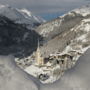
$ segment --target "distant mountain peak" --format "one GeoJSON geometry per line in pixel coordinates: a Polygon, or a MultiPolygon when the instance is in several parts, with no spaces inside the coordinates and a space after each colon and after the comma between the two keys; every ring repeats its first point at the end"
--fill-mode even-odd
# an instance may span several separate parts
{"type": "Polygon", "coordinates": [[[20,10],[19,11],[23,13],[26,18],[28,18],[29,15],[29,19],[31,17],[35,19],[37,22],[42,23],[47,21],[42,18],[33,14],[32,13],[32,12],[25,8],[24,8],[20,10]]]}
{"type": "Polygon", "coordinates": [[[24,8],[19,11],[21,11],[31,17],[32,15],[32,13],[28,10],[24,8]]]}
{"type": "Polygon", "coordinates": [[[81,15],[85,17],[85,16],[90,15],[90,5],[85,5],[87,6],[83,6],[79,8],[72,10],[72,11],[76,12],[76,13],[81,15]]]}
{"type": "Polygon", "coordinates": [[[9,6],[8,4],[4,5],[5,4],[0,4],[0,8],[6,7],[10,7],[9,6]]]}
{"type": "Polygon", "coordinates": [[[17,23],[26,25],[28,29],[29,28],[30,29],[35,27],[39,25],[40,25],[40,24],[45,22],[44,19],[43,19],[40,17],[38,17],[32,14],[29,10],[25,9],[20,9],[22,10],[15,8],[14,8],[8,5],[0,5],[0,15],[4,16],[17,23]]]}

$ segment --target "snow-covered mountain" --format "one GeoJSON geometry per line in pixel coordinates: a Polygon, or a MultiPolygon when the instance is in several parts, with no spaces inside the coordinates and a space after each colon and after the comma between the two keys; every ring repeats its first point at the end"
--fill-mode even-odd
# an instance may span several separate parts
{"type": "Polygon", "coordinates": [[[62,51],[68,44],[73,43],[70,41],[72,41],[76,38],[82,37],[81,38],[81,42],[84,38],[84,34],[86,34],[86,35],[85,39],[86,38],[86,40],[89,44],[88,40],[89,41],[89,38],[88,39],[86,37],[87,37],[90,37],[89,36],[90,30],[90,6],[88,5],[89,6],[80,7],[82,8],[75,9],[62,16],[61,16],[54,20],[48,22],[39,26],[36,31],[41,35],[42,35],[47,43],[42,47],[42,54],[44,50],[45,52],[43,53],[50,54],[51,52],[54,53],[60,51],[62,51]]]}
{"type": "MultiPolygon", "coordinates": [[[[74,63],[73,67],[74,66],[78,60],[79,57],[83,55],[88,48],[90,48],[90,6],[86,6],[79,8],[71,11],[66,14],[44,24],[43,24],[36,29],[36,32],[40,34],[43,38],[44,36],[44,41],[42,42],[44,42],[43,46],[40,47],[41,52],[42,56],[46,58],[46,57],[49,58],[50,56],[54,56],[53,57],[58,55],[62,56],[64,55],[68,59],[67,54],[71,56],[71,62],[75,62],[74,63]]],[[[45,72],[43,73],[47,73],[47,76],[48,74],[50,78],[49,78],[42,83],[51,83],[59,79],[57,78],[62,74],[60,74],[54,78],[54,74],[53,76],[52,73],[45,72]],[[51,78],[53,79],[50,79],[51,78]]],[[[30,71],[31,66],[25,69],[26,72],[30,73],[34,76],[35,74],[32,74],[30,71]]],[[[35,73],[40,74],[44,74],[39,71],[40,70],[44,68],[43,67],[38,70],[38,71],[34,72],[35,73]]],[[[51,70],[57,66],[58,66],[58,63],[55,67],[54,65],[53,68],[51,70]]],[[[60,62],[61,58],[60,58],[58,59],[60,62]]],[[[52,61],[54,61],[57,60],[57,57],[55,60],[52,61]]],[[[69,57],[69,59],[68,62],[70,59],[69,57]]],[[[28,58],[30,58],[29,56],[28,58]]],[[[63,61],[63,58],[62,59],[63,61]]]]}
{"type": "MultiPolygon", "coordinates": [[[[54,82],[60,78],[62,76],[66,70],[72,68],[72,67],[65,69],[65,71],[63,69],[63,74],[61,72],[57,75],[56,71],[59,70],[61,70],[61,66],[56,61],[56,59],[52,59],[54,60],[50,62],[55,63],[55,65],[53,64],[53,67],[47,68],[48,62],[45,66],[47,67],[39,67],[35,66],[34,61],[32,58],[32,52],[34,56],[35,52],[33,52],[34,50],[35,51],[37,47],[37,39],[42,40],[43,46],[40,47],[42,57],[49,58],[49,56],[54,55],[52,56],[60,55],[60,57],[63,56],[67,58],[67,54],[68,54],[70,62],[74,62],[73,66],[75,65],[79,57],[83,54],[84,54],[87,49],[90,48],[90,6],[86,6],[76,9],[73,10],[62,16],[58,17],[58,18],[51,21],[45,23],[41,25],[35,30],[29,30],[25,27],[27,26],[30,29],[33,28],[34,24],[36,26],[41,23],[42,19],[37,19],[37,17],[32,15],[31,12],[29,12],[25,9],[22,10],[14,9],[8,6],[1,6],[0,9],[0,50],[0,54],[13,54],[13,55],[18,58],[15,59],[18,65],[22,67],[24,70],[30,74],[32,73],[33,76],[36,75],[36,77],[40,79],[42,83],[50,83],[54,82]],[[46,77],[41,74],[45,74],[47,75],[46,77]],[[31,68],[35,69],[31,72],[31,68]],[[51,71],[47,71],[51,69],[51,71]],[[32,20],[33,24],[31,22],[32,20]],[[46,69],[46,73],[45,71],[46,69]],[[43,78],[44,76],[44,80],[43,78]]],[[[60,60],[58,61],[61,61],[61,58],[59,58],[60,60]]]]}
{"type": "Polygon", "coordinates": [[[43,23],[47,21],[42,18],[38,16],[33,15],[30,11],[24,8],[25,9],[18,10],[24,15],[25,15],[26,18],[31,19],[29,18],[34,19],[31,21],[36,21],[40,23],[43,23]]]}
{"type": "Polygon", "coordinates": [[[87,18],[90,16],[90,5],[86,5],[88,6],[84,6],[80,8],[75,9],[59,17],[58,18],[48,22],[44,24],[43,24],[37,28],[37,32],[39,32],[41,36],[42,35],[44,37],[48,37],[49,36],[50,38],[49,34],[53,35],[50,37],[53,37],[54,35],[58,35],[56,34],[63,32],[61,31],[65,31],[61,29],[65,29],[66,31],[66,28],[70,28],[74,27],[77,23],[81,21],[82,19],[87,18]]]}
{"type": "Polygon", "coordinates": [[[10,19],[11,20],[12,20],[16,23],[17,23],[25,25],[30,29],[35,27],[36,26],[40,25],[40,24],[45,22],[45,20],[39,17],[32,14],[29,10],[25,9],[20,10],[20,9],[10,7],[9,5],[0,5],[0,15],[4,16],[10,19]]]}
{"type": "Polygon", "coordinates": [[[72,10],[72,11],[76,12],[76,13],[81,15],[85,17],[86,16],[90,15],[90,5],[85,5],[87,6],[83,6],[79,8],[72,10]]]}

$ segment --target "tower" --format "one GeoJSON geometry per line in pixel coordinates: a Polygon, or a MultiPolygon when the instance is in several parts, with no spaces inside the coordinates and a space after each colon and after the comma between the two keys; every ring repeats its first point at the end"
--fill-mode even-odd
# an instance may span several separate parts
{"type": "Polygon", "coordinates": [[[67,55],[64,60],[64,70],[67,70],[67,62],[68,60],[67,55]]]}
{"type": "Polygon", "coordinates": [[[38,39],[38,45],[36,53],[36,63],[39,67],[40,66],[44,65],[44,60],[42,56],[41,55],[40,49],[39,45],[40,47],[39,41],[38,39]]]}

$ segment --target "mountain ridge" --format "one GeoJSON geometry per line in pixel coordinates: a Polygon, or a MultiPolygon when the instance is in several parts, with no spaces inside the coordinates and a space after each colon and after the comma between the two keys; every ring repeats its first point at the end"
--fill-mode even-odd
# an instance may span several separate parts
{"type": "MultiPolygon", "coordinates": [[[[65,14],[63,16],[61,16],[53,20],[43,24],[38,27],[37,28],[36,31],[38,33],[42,36],[43,36],[45,41],[44,41],[46,44],[43,47],[41,47],[42,53],[43,53],[43,49],[46,54],[47,52],[45,52],[45,49],[44,48],[48,48],[46,49],[47,51],[52,51],[52,53],[54,52],[55,53],[55,49],[54,49],[54,46],[55,48],[59,49],[61,45],[63,46],[62,44],[60,44],[60,40],[62,42],[61,39],[65,38],[65,35],[64,34],[70,31],[70,30],[72,30],[73,28],[79,27],[80,23],[83,22],[84,20],[88,20],[89,21],[90,18],[90,12],[89,12],[90,11],[90,6],[83,6],[84,7],[78,8],[71,11],[66,14],[65,14]],[[56,40],[53,39],[58,38],[56,40]],[[56,47],[59,46],[59,48],[56,47]],[[79,11],[81,11],[79,12],[79,11]],[[81,14],[80,13],[81,12],[81,14]],[[59,37],[60,36],[60,38],[59,37]],[[59,45],[60,44],[60,46],[59,45]],[[45,47],[43,48],[43,47],[45,47]],[[77,11],[78,11],[78,12],[77,11]],[[85,12],[86,11],[86,12],[85,12]],[[83,15],[84,14],[84,15],[83,15]],[[52,42],[52,43],[51,43],[52,42]],[[56,43],[55,43],[56,42],[56,43]],[[50,43],[51,43],[51,44],[50,43]],[[57,43],[57,44],[56,44],[57,43]],[[52,48],[53,47],[53,48],[52,48]],[[51,49],[50,49],[51,48],[51,49]],[[50,49],[50,50],[49,50],[50,49]]],[[[67,43],[64,43],[65,47],[67,44],[69,44],[70,40],[68,41],[68,38],[70,38],[70,37],[75,37],[71,35],[71,36],[70,36],[64,40],[67,40],[67,43]]],[[[89,22],[87,22],[89,24],[89,22]]],[[[65,42],[63,41],[63,42],[65,42]]],[[[60,51],[62,51],[60,50],[60,51]]],[[[50,54],[50,52],[49,53],[50,54]]],[[[89,31],[88,31],[89,32],[89,31]]],[[[74,33],[75,34],[75,33],[74,33]]],[[[74,39],[74,38],[73,39],[74,39]]],[[[72,39],[71,40],[72,40],[72,39]]],[[[63,50],[63,49],[62,49],[63,50]]],[[[56,51],[57,52],[57,51],[56,51]]],[[[44,55],[44,54],[43,54],[44,55]]]]}
{"type": "Polygon", "coordinates": [[[45,22],[45,20],[32,14],[29,10],[23,9],[19,10],[21,9],[11,7],[8,5],[0,5],[0,15],[4,16],[10,19],[11,21],[12,19],[15,23],[22,24],[26,25],[28,29],[32,29],[31,28],[33,29],[35,26],[41,25],[40,24],[45,22]],[[31,14],[31,15],[30,16],[30,14],[31,14]]]}
{"type": "MultiPolygon", "coordinates": [[[[42,36],[44,40],[43,41],[44,45],[40,47],[40,51],[43,58],[47,59],[49,63],[49,60],[51,60],[53,61],[49,64],[53,64],[54,61],[54,66],[52,65],[51,71],[54,68],[58,67],[60,72],[61,68],[62,70],[62,65],[60,65],[58,66],[57,60],[60,61],[65,60],[63,61],[68,60],[66,61],[69,62],[70,60],[70,63],[69,63],[65,63],[70,66],[70,64],[71,62],[72,63],[70,68],[66,67],[68,68],[66,70],[70,69],[75,66],[80,57],[90,48],[90,11],[87,15],[87,11],[84,15],[81,13],[82,14],[75,12],[75,10],[65,14],[65,15],[53,20],[42,25],[37,28],[36,31],[38,33],[42,36]],[[67,60],[68,56],[69,54],[70,58],[67,60]],[[61,56],[60,58],[58,57],[61,56]]],[[[50,78],[49,78],[44,81],[40,78],[40,81],[43,83],[50,83],[54,82],[58,80],[58,77],[60,78],[63,73],[62,72],[58,75],[58,72],[56,77],[51,73],[45,72],[43,69],[43,67],[39,68],[38,69],[38,70],[35,69],[36,71],[33,70],[33,74],[31,70],[33,66],[33,64],[30,65],[30,63],[28,64],[31,66],[25,65],[26,66],[24,70],[28,73],[34,76],[34,75],[43,74],[43,75],[45,74],[49,75],[50,78]],[[40,71],[41,70],[43,71],[40,71]]],[[[34,53],[30,56],[25,58],[26,59],[22,59],[26,64],[29,62],[25,61],[28,59],[28,61],[30,60],[34,60],[33,58],[36,52],[32,52],[34,53]]],[[[49,67],[48,66],[47,62],[46,64],[45,62],[45,68],[49,67]]],[[[83,10],[80,10],[80,12],[82,11],[83,13],[83,10]]],[[[85,9],[84,12],[86,9],[85,7],[85,9]]],[[[87,10],[88,12],[88,7],[87,10]]]]}

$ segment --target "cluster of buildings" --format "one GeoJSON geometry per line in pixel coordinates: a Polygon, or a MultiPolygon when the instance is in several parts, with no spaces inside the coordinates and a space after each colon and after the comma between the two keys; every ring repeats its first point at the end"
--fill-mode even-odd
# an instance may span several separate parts
{"type": "Polygon", "coordinates": [[[36,52],[34,53],[33,54],[30,60],[31,61],[32,61],[31,65],[30,65],[24,70],[35,77],[39,78],[40,81],[44,83],[53,82],[62,76],[65,70],[66,71],[68,69],[69,69],[75,65],[76,61],[78,56],[82,54],[83,53],[80,53],[76,51],[72,50],[74,51],[70,51],[67,53],[57,53],[51,54],[46,58],[43,57],[40,50],[39,43],[38,41],[38,46],[36,52]]]}
{"type": "Polygon", "coordinates": [[[68,54],[63,54],[61,55],[60,53],[56,54],[50,54],[48,58],[44,58],[41,53],[40,50],[39,43],[38,41],[38,46],[37,50],[35,54],[35,65],[42,67],[49,67],[57,65],[57,64],[61,66],[60,67],[63,69],[61,70],[65,70],[72,67],[74,61],[73,60],[73,56],[72,55],[67,53],[68,54]]]}

